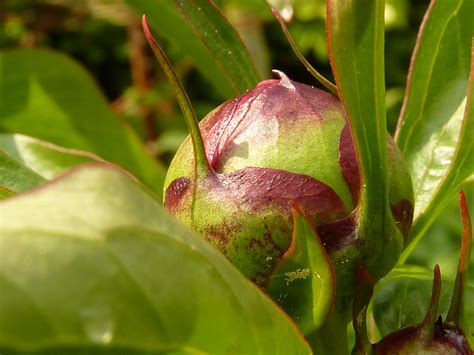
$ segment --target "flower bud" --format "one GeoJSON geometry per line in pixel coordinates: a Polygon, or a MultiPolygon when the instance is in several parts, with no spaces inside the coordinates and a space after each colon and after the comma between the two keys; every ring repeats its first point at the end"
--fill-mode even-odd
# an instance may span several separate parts
{"type": "MultiPolygon", "coordinates": [[[[360,256],[357,251],[361,244],[370,243],[370,238],[385,238],[389,236],[358,236],[356,232],[357,218],[356,211],[361,185],[359,168],[349,125],[346,120],[342,104],[332,95],[310,86],[292,81],[283,73],[275,71],[280,79],[261,81],[254,89],[221,105],[206,116],[199,125],[210,169],[209,173],[195,177],[193,146],[189,138],[182,144],[171,164],[165,184],[165,206],[168,211],[196,231],[224,254],[242,273],[260,286],[267,285],[274,267],[290,245],[292,230],[291,203],[298,203],[315,226],[323,244],[333,261],[337,278],[353,271],[346,268],[371,255],[360,256]]],[[[398,234],[406,238],[413,217],[413,194],[410,176],[399,151],[392,139],[388,136],[389,190],[391,209],[399,230],[398,234]]],[[[392,265],[380,267],[388,271],[392,265]]],[[[387,254],[401,252],[387,250],[387,254]]]]}
{"type": "MultiPolygon", "coordinates": [[[[447,321],[443,322],[442,317],[437,317],[441,286],[441,276],[439,266],[435,265],[432,297],[425,318],[421,324],[406,326],[389,334],[378,343],[374,345],[374,355],[423,354],[443,355],[447,354],[466,355],[472,355],[473,352],[469,344],[463,331],[459,325],[457,319],[453,320],[449,320],[452,311],[448,312],[447,321]]],[[[455,291],[451,308],[461,307],[457,303],[456,292],[456,288],[455,291]]],[[[457,292],[462,292],[462,290],[457,290],[457,292]]]]}
{"type": "Polygon", "coordinates": [[[421,354],[444,355],[449,354],[468,355],[472,355],[473,353],[462,330],[456,326],[443,322],[440,315],[432,330],[432,334],[427,336],[422,325],[408,326],[398,330],[388,335],[377,344],[375,345],[374,352],[376,354],[392,355],[399,354],[421,354]]]}

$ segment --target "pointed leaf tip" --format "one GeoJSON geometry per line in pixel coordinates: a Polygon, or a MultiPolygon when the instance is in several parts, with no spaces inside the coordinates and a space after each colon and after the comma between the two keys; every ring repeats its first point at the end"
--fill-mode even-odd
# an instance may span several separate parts
{"type": "Polygon", "coordinates": [[[295,55],[305,67],[310,74],[322,85],[334,95],[338,98],[338,94],[336,86],[315,69],[304,56],[297,46],[292,37],[279,11],[272,6],[271,9],[283,32],[295,55]]]}
{"type": "Polygon", "coordinates": [[[168,81],[173,90],[174,93],[185,119],[192,140],[195,163],[195,172],[196,178],[199,176],[204,176],[212,171],[207,158],[204,145],[197,118],[191,102],[182,84],[171,63],[163,50],[152,34],[147,23],[146,15],[142,15],[142,27],[146,38],[168,81]]]}
{"type": "Polygon", "coordinates": [[[441,287],[441,276],[440,269],[437,263],[434,268],[434,273],[432,293],[430,304],[427,311],[426,315],[421,325],[424,333],[426,336],[430,337],[433,335],[435,324],[437,320],[438,316],[438,308],[440,299],[441,287]]]}
{"type": "Polygon", "coordinates": [[[462,225],[463,225],[462,234],[461,249],[457,273],[450,306],[446,319],[447,322],[453,323],[459,326],[460,319],[463,312],[465,294],[467,287],[467,283],[471,252],[472,234],[472,223],[467,204],[465,193],[461,190],[459,194],[462,225]]]}
{"type": "Polygon", "coordinates": [[[291,245],[275,266],[268,286],[267,291],[286,312],[292,317],[303,333],[308,334],[321,326],[331,312],[335,298],[336,283],[334,271],[328,255],[321,242],[315,228],[311,223],[303,209],[296,204],[292,204],[292,209],[294,224],[291,245]]]}

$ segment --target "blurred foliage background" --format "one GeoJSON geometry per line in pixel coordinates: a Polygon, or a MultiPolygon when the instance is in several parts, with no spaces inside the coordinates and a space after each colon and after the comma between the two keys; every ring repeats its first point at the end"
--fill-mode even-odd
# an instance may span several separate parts
{"type": "MultiPolygon", "coordinates": [[[[167,164],[186,135],[186,127],[179,108],[142,35],[139,18],[141,9],[146,8],[159,12],[161,4],[169,0],[160,0],[147,3],[137,0],[4,0],[0,2],[0,48],[43,47],[66,53],[87,68],[107,97],[113,110],[130,124],[142,139],[153,156],[167,164]]],[[[247,0],[215,0],[237,29],[252,54],[262,78],[270,78],[272,68],[283,70],[292,79],[312,85],[318,85],[293,54],[278,24],[263,1],[247,0]]],[[[429,2],[428,0],[386,0],[386,55],[387,115],[389,131],[394,131],[403,98],[407,72],[418,29],[429,2]]],[[[296,42],[309,61],[328,78],[332,77],[327,54],[324,23],[325,0],[272,0],[273,5],[282,8],[285,14],[294,16],[288,27],[296,42]]],[[[438,262],[443,274],[454,278],[459,251],[461,228],[457,196],[453,196],[450,204],[412,256],[410,261],[432,268],[438,262]]],[[[210,110],[229,98],[228,94],[217,89],[193,63],[179,39],[173,40],[173,33],[163,36],[158,31],[158,36],[184,83],[199,117],[204,117],[210,110]]],[[[474,190],[472,183],[466,186],[471,211],[474,211],[474,190]]],[[[469,278],[474,285],[474,272],[469,278]]]]}

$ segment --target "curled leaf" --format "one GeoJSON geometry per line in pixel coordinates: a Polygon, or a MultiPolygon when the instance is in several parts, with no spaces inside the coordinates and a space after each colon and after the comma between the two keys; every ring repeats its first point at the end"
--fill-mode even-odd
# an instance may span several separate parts
{"type": "Polygon", "coordinates": [[[294,204],[292,210],[294,224],[291,245],[275,267],[268,286],[268,292],[277,302],[293,319],[303,332],[307,334],[319,328],[324,322],[330,313],[334,304],[336,287],[335,275],[328,255],[314,227],[300,207],[294,204]]]}

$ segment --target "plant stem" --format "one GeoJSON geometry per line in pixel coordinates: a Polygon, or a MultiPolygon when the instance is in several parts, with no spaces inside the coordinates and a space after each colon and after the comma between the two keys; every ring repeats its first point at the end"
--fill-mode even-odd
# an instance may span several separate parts
{"type": "Polygon", "coordinates": [[[182,111],[192,139],[195,162],[195,176],[198,177],[207,175],[212,170],[207,159],[207,157],[201,133],[199,129],[198,121],[190,100],[175,71],[171,63],[158,43],[152,35],[147,23],[145,14],[142,19],[142,26],[145,36],[151,47],[174,93],[182,111]]]}
{"type": "Polygon", "coordinates": [[[279,13],[276,9],[272,8],[272,12],[279,23],[287,40],[294,52],[297,57],[314,78],[315,78],[327,89],[334,95],[338,97],[337,87],[316,70],[306,59],[297,46],[292,37],[284,21],[279,13]]]}
{"type": "Polygon", "coordinates": [[[322,327],[311,334],[307,337],[308,341],[312,348],[315,354],[328,355],[344,355],[349,354],[347,334],[347,324],[346,317],[335,309],[333,311],[322,327]]]}

